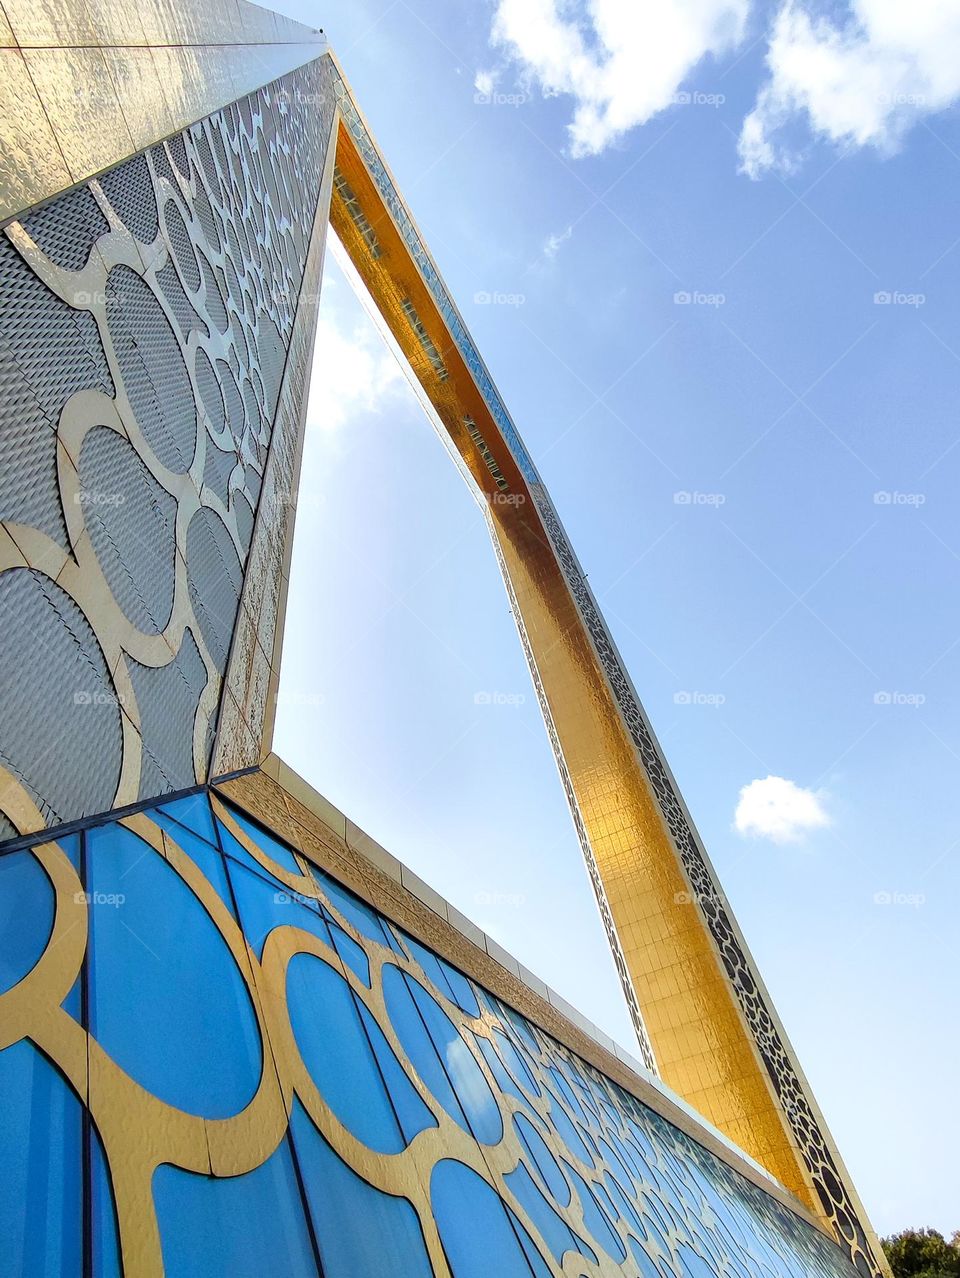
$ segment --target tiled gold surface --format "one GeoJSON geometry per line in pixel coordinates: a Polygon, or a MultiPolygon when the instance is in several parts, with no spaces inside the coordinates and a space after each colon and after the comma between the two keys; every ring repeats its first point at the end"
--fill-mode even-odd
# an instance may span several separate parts
{"type": "Polygon", "coordinates": [[[324,44],[322,34],[243,0],[207,0],[201,5],[162,0],[6,0],[0,12],[0,222],[76,183],[88,178],[318,56],[324,44]]]}
{"type": "MultiPolygon", "coordinates": [[[[609,909],[615,960],[621,951],[628,971],[624,986],[635,991],[661,1075],[674,1090],[784,1183],[824,1224],[840,1230],[839,1217],[826,1209],[706,922],[585,624],[532,494],[378,189],[367,163],[342,122],[336,162],[367,221],[360,227],[342,199],[334,195],[330,220],[465,464],[489,503],[489,518],[560,764],[597,889],[602,911],[609,909]],[[508,485],[511,501],[505,501],[463,422],[467,416],[477,425],[508,485]],[[444,365],[442,377],[410,324],[411,304],[444,365]],[[374,256],[365,226],[372,227],[378,250],[374,256]]],[[[882,1253],[861,1214],[877,1267],[883,1268],[882,1253]]],[[[844,1186],[856,1211],[863,1213],[853,1191],[844,1186]]],[[[854,1238],[851,1252],[867,1259],[854,1238]]]]}
{"type": "Polygon", "coordinates": [[[71,175],[29,74],[22,53],[17,48],[0,48],[0,218],[40,200],[71,183],[71,175]]]}
{"type": "Polygon", "coordinates": [[[135,150],[103,53],[97,48],[73,49],[67,59],[61,49],[24,49],[26,64],[73,180],[77,181],[109,166],[135,150]]]}
{"type": "MultiPolygon", "coordinates": [[[[675,905],[690,889],[622,728],[608,688],[522,476],[507,456],[496,457],[513,493],[526,499],[510,504],[491,500],[495,528],[574,786],[577,802],[601,873],[661,1073],[667,1083],[756,1158],[816,1212],[820,1209],[784,1122],[774,1102],[766,1075],[744,1028],[711,939],[692,907],[675,905]]],[[[462,424],[465,416],[472,417],[489,443],[499,434],[427,291],[345,130],[341,125],[336,161],[376,231],[381,255],[375,259],[340,199],[332,202],[331,221],[478,484],[493,498],[499,490],[462,424]],[[408,296],[442,356],[450,375],[440,382],[399,303],[408,296]]]]}

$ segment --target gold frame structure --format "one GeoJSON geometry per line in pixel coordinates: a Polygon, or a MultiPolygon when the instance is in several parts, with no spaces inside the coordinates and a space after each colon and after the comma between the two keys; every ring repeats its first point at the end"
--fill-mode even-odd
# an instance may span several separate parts
{"type": "MultiPolygon", "coordinates": [[[[145,5],[63,0],[3,0],[0,24],[0,216],[6,221],[306,63],[329,58],[335,102],[333,133],[283,380],[219,710],[212,766],[196,780],[215,783],[287,838],[291,829],[289,773],[271,751],[284,615],[320,276],[328,219],[411,371],[485,515],[646,1067],[781,1183],[867,1274],[887,1272],[883,1255],[727,903],[655,737],[544,486],[322,35],[240,0],[216,0],[197,7],[152,0],[145,5]]],[[[41,816],[21,792],[15,818],[22,835],[42,828],[41,816]]],[[[124,764],[130,785],[116,796],[116,807],[135,801],[136,770],[124,764]]],[[[356,853],[370,855],[372,845],[357,833],[356,853]]],[[[564,1042],[577,1034],[564,1022],[564,1042]]],[[[340,842],[351,846],[346,824],[340,842]]]]}

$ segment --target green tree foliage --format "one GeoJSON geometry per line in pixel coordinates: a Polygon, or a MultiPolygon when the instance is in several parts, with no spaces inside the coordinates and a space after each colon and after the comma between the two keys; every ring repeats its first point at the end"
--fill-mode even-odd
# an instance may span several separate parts
{"type": "Polygon", "coordinates": [[[960,1278],[960,1232],[955,1233],[949,1242],[940,1233],[932,1229],[908,1229],[882,1240],[882,1245],[895,1278],[960,1278]]]}

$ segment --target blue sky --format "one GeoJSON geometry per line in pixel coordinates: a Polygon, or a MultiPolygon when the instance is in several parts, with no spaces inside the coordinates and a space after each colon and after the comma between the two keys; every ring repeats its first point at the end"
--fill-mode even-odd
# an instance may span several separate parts
{"type": "MultiPolygon", "coordinates": [[[[856,12],[720,0],[556,10],[550,1],[357,0],[324,13],[289,0],[284,12],[325,27],[370,124],[553,496],[820,1103],[877,1228],[957,1227],[958,861],[960,479],[960,114],[960,5],[860,0],[856,12]]],[[[497,570],[478,510],[335,263],[328,256],[296,542],[277,748],[311,782],[602,1027],[629,1045],[630,1029],[497,570]],[[477,705],[477,691],[505,692],[501,704],[477,705]]]]}

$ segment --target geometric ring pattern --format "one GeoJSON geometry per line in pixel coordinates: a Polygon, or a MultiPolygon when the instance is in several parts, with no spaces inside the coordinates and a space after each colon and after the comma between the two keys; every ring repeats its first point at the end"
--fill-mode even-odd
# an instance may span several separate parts
{"type": "Polygon", "coordinates": [[[323,58],[240,100],[10,224],[0,236],[0,636],[0,838],[72,820],[205,780],[219,704],[334,115],[330,59],[323,58]]]}
{"type": "Polygon", "coordinates": [[[204,790],[31,848],[0,854],[0,887],[8,921],[0,954],[0,1087],[0,1164],[8,1207],[0,1209],[0,1270],[37,1276],[69,1273],[253,1277],[266,1272],[346,1278],[391,1272],[409,1278],[562,1278],[613,1275],[697,1278],[849,1278],[855,1271],[837,1246],[806,1221],[412,937],[219,796],[204,790]]]}

